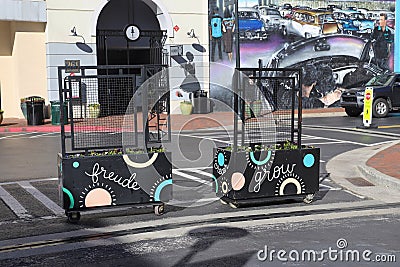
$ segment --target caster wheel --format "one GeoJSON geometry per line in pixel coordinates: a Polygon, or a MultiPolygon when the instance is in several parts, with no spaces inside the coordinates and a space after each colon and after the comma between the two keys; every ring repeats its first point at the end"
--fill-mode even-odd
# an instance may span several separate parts
{"type": "Polygon", "coordinates": [[[308,196],[307,194],[303,200],[304,203],[309,204],[313,201],[314,197],[314,194],[308,194],[308,196]]]}
{"type": "Polygon", "coordinates": [[[229,204],[227,202],[222,199],[220,199],[221,204],[225,205],[229,204]]]}
{"type": "Polygon", "coordinates": [[[230,202],[229,205],[231,208],[235,209],[239,207],[240,206],[236,203],[237,204],[233,203],[230,202]]]}
{"type": "Polygon", "coordinates": [[[80,219],[80,213],[78,212],[66,212],[67,218],[69,223],[78,223],[80,219]]]}
{"type": "Polygon", "coordinates": [[[153,208],[155,215],[162,215],[164,212],[164,204],[160,204],[162,205],[154,205],[153,208]]]}

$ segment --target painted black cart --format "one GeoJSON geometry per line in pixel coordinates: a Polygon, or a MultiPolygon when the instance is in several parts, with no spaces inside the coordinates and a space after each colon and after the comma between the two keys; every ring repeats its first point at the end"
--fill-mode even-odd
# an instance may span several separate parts
{"type": "Polygon", "coordinates": [[[59,192],[63,207],[70,222],[77,222],[80,218],[80,212],[98,208],[113,207],[123,205],[148,204],[153,206],[156,215],[164,213],[164,203],[172,199],[172,174],[171,153],[165,151],[158,145],[170,139],[169,120],[169,97],[167,72],[165,66],[135,66],[81,67],[79,73],[72,76],[65,74],[65,67],[59,67],[59,96],[61,105],[67,104],[68,109],[60,109],[62,118],[64,111],[68,110],[69,125],[61,120],[61,138],[62,150],[58,157],[59,192]],[[161,71],[163,74],[158,77],[157,83],[147,84],[148,78],[161,71]]]}
{"type": "Polygon", "coordinates": [[[302,198],[304,202],[310,203],[319,189],[319,172],[320,152],[319,148],[302,145],[301,139],[302,127],[302,98],[297,96],[301,91],[302,77],[301,70],[295,69],[269,69],[261,68],[237,68],[233,79],[234,101],[234,109],[238,115],[234,117],[234,137],[232,146],[214,148],[213,174],[215,179],[215,190],[222,203],[229,203],[233,208],[245,203],[259,202],[266,200],[279,200],[283,198],[302,198]]]}

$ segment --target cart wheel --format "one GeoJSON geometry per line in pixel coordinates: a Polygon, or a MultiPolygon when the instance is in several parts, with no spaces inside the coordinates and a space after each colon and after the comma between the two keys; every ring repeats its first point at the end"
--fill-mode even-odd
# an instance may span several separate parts
{"type": "Polygon", "coordinates": [[[154,205],[153,207],[155,215],[162,215],[164,212],[164,204],[160,204],[162,205],[154,205]]]}
{"type": "Polygon", "coordinates": [[[315,194],[309,194],[305,196],[303,200],[304,203],[309,204],[313,201],[315,194]]]}
{"type": "Polygon", "coordinates": [[[238,208],[239,207],[238,203],[235,203],[229,202],[229,206],[234,209],[238,208]]]}
{"type": "Polygon", "coordinates": [[[68,220],[69,223],[78,223],[80,219],[80,213],[78,212],[66,212],[66,213],[68,220]]]}
{"type": "Polygon", "coordinates": [[[229,204],[227,202],[222,199],[220,199],[221,204],[225,205],[229,204]]]}

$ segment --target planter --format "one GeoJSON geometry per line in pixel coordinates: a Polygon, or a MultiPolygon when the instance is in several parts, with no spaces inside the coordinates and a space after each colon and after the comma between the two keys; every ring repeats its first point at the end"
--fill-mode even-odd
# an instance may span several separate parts
{"type": "Polygon", "coordinates": [[[89,118],[98,118],[100,114],[100,104],[90,104],[88,108],[89,110],[89,118]]]}
{"type": "Polygon", "coordinates": [[[193,106],[191,102],[190,102],[185,101],[180,103],[180,107],[182,115],[188,115],[192,114],[193,106]]]}
{"type": "Polygon", "coordinates": [[[150,153],[148,154],[112,155],[98,156],[74,156],[68,155],[63,158],[59,153],[58,160],[60,198],[69,220],[75,223],[80,217],[80,211],[101,207],[112,207],[122,205],[129,205],[146,203],[150,203],[154,204],[156,214],[161,214],[164,208],[163,204],[172,198],[172,166],[168,158],[170,158],[170,153],[150,153]]]}
{"type": "Polygon", "coordinates": [[[297,196],[307,196],[303,201],[311,201],[313,196],[319,189],[319,170],[320,152],[319,148],[306,148],[290,150],[281,150],[259,151],[254,152],[248,151],[233,152],[222,148],[216,148],[214,151],[213,174],[215,178],[215,188],[217,196],[230,203],[236,205],[242,201],[269,198],[297,196]]]}

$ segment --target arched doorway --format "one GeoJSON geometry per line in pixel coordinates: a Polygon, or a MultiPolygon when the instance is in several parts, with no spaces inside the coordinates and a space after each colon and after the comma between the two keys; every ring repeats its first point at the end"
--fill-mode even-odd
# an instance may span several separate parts
{"type": "Polygon", "coordinates": [[[98,100],[101,107],[101,115],[111,115],[124,114],[129,103],[137,88],[148,78],[162,69],[158,68],[153,68],[149,71],[142,73],[143,69],[132,66],[161,65],[166,65],[166,53],[163,52],[163,46],[167,37],[167,31],[160,28],[160,24],[157,18],[157,6],[152,0],[110,0],[103,8],[99,14],[96,27],[97,65],[104,68],[99,67],[97,71],[104,81],[98,83],[98,100]],[[135,78],[128,81],[118,79],[114,80],[108,76],[115,75],[127,75],[135,75],[135,78]],[[135,34],[135,39],[126,33],[135,34]]]}
{"type": "Polygon", "coordinates": [[[97,42],[97,65],[133,65],[162,64],[164,58],[162,49],[167,36],[165,31],[160,30],[160,24],[157,18],[157,5],[151,1],[139,0],[110,0],[103,8],[98,17],[96,30],[97,42]],[[134,40],[130,39],[126,37],[125,31],[129,25],[135,25],[140,31],[139,39],[134,40]]]}

